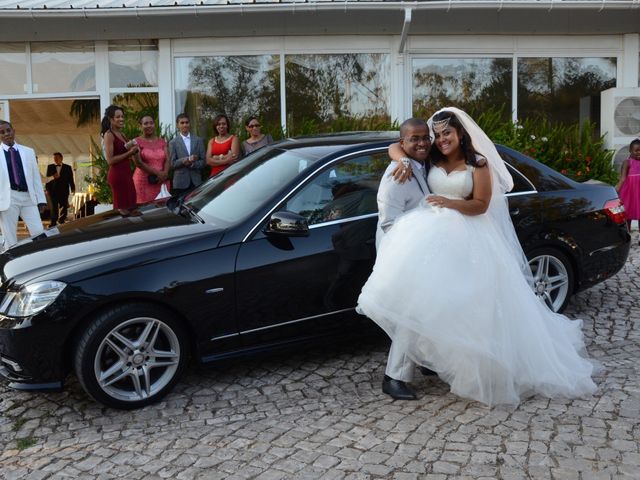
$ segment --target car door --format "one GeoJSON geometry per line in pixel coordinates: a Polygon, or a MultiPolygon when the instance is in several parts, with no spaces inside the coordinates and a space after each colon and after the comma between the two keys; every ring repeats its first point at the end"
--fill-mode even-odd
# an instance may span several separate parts
{"type": "Polygon", "coordinates": [[[305,237],[268,237],[262,231],[241,246],[237,260],[236,272],[237,310],[243,343],[285,342],[295,338],[320,335],[343,327],[348,318],[355,318],[353,311],[361,288],[371,272],[375,258],[375,235],[377,220],[377,205],[376,198],[379,182],[388,162],[386,148],[362,152],[334,161],[319,171],[286,199],[278,209],[291,211],[307,218],[309,225],[309,235],[305,237]]]}
{"type": "MultiPolygon", "coordinates": [[[[511,174],[514,181],[514,188],[507,194],[509,205],[509,213],[517,235],[525,253],[535,241],[541,226],[541,202],[537,190],[529,180],[511,164],[507,163],[508,170],[511,174]]],[[[501,152],[501,156],[508,158],[508,154],[501,152]]]]}

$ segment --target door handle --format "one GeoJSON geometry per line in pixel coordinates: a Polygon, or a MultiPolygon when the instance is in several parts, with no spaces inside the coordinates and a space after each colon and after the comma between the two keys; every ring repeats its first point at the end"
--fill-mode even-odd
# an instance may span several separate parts
{"type": "Polygon", "coordinates": [[[509,212],[511,216],[516,216],[520,214],[519,208],[515,208],[511,210],[509,212]]]}

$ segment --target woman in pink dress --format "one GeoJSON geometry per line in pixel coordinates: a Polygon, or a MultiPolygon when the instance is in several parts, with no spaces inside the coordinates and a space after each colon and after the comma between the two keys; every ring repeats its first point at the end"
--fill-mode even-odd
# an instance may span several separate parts
{"type": "Polygon", "coordinates": [[[142,131],[142,135],[136,138],[137,143],[140,150],[136,163],[137,167],[133,175],[133,180],[135,185],[137,200],[138,204],[146,203],[155,200],[159,193],[163,184],[165,185],[168,192],[170,187],[168,179],[170,163],[168,159],[168,149],[167,142],[162,138],[156,135],[155,121],[152,117],[147,115],[142,117],[139,122],[142,131]]]}
{"type": "Polygon", "coordinates": [[[629,148],[630,156],[623,162],[620,180],[616,188],[624,205],[627,221],[628,228],[630,229],[632,220],[638,220],[640,225],[640,137],[631,142],[629,148]]]}
{"type": "Polygon", "coordinates": [[[101,133],[105,155],[109,168],[107,179],[112,191],[113,208],[118,210],[121,215],[125,216],[141,214],[136,208],[136,193],[132,178],[131,167],[131,162],[137,156],[139,149],[134,141],[128,142],[122,131],[124,124],[124,111],[120,106],[110,105],[105,111],[101,124],[101,133]]]}

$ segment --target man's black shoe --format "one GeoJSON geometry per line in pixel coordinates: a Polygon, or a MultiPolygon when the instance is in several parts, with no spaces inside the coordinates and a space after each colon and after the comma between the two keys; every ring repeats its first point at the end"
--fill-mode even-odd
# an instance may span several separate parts
{"type": "Polygon", "coordinates": [[[386,375],[385,374],[382,384],[382,391],[390,396],[395,399],[400,400],[416,400],[417,398],[415,393],[405,382],[393,379],[386,375]]]}
{"type": "Polygon", "coordinates": [[[435,376],[439,375],[434,371],[428,368],[423,366],[419,366],[419,368],[422,374],[426,376],[435,376]]]}

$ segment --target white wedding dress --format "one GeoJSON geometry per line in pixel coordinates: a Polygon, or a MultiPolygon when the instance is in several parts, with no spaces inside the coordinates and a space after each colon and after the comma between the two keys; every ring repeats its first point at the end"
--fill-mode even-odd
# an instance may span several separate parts
{"type": "MultiPolygon", "coordinates": [[[[466,216],[452,209],[432,207],[424,201],[421,206],[400,217],[382,240],[374,269],[359,297],[358,311],[375,321],[418,364],[435,370],[441,379],[450,384],[452,393],[490,405],[517,404],[524,398],[537,393],[549,397],[579,397],[591,395],[597,389],[591,378],[594,366],[586,357],[580,321],[554,313],[535,296],[523,271],[523,264],[505,239],[505,234],[488,215],[466,216]]],[[[432,193],[463,200],[473,189],[472,167],[447,174],[444,169],[434,166],[430,170],[427,180],[432,193]]]]}

